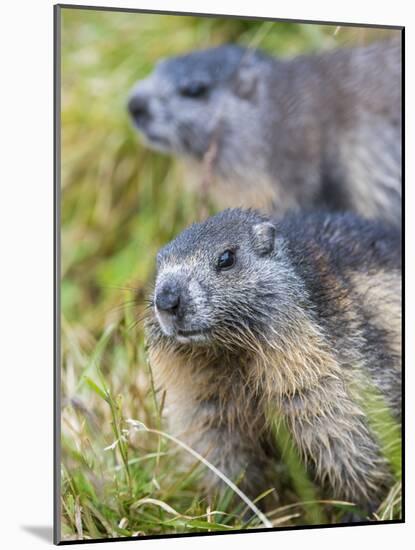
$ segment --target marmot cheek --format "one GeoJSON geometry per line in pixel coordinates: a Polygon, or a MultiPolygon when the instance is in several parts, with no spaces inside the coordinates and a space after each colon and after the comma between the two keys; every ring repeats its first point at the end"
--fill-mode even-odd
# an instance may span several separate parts
{"type": "Polygon", "coordinates": [[[207,293],[203,286],[199,283],[197,279],[192,278],[189,282],[188,289],[189,300],[195,310],[199,310],[204,308],[207,302],[207,293]]]}

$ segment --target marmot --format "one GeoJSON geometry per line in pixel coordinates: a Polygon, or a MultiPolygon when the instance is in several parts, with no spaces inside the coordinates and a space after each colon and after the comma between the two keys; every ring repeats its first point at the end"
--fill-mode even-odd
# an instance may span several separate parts
{"type": "MultiPolygon", "coordinates": [[[[159,387],[166,389],[168,412],[174,431],[232,479],[245,472],[243,488],[256,497],[267,483],[264,473],[272,455],[270,420],[276,415],[284,420],[305,463],[321,488],[331,498],[343,499],[370,510],[379,504],[392,480],[390,468],[368,420],[364,404],[367,386],[376,388],[399,425],[401,410],[401,309],[400,232],[388,224],[362,219],[352,213],[326,213],[292,214],[276,222],[254,210],[230,209],[188,228],[159,252],[152,310],[146,325],[149,359],[159,387]]],[[[212,477],[206,484],[215,485],[212,477]]]]}
{"type": "Polygon", "coordinates": [[[238,206],[260,208],[266,211],[280,214],[299,207],[308,209],[351,210],[367,218],[380,217],[400,226],[401,213],[401,39],[388,39],[363,47],[344,48],[320,54],[299,56],[289,60],[276,59],[261,52],[232,45],[226,45],[160,61],[153,74],[138,83],[131,92],[128,107],[135,125],[151,148],[195,161],[200,180],[200,163],[204,163],[201,177],[210,179],[209,187],[221,208],[238,206]]]}

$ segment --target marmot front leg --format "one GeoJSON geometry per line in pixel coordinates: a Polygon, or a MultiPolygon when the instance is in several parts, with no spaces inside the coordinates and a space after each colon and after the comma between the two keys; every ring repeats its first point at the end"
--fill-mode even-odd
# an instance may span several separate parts
{"type": "MultiPolygon", "coordinates": [[[[187,427],[182,424],[182,436],[188,444],[221,472],[225,476],[239,487],[249,498],[254,499],[268,488],[266,470],[268,459],[262,443],[261,429],[252,430],[237,422],[230,424],[226,419],[226,415],[223,411],[217,410],[211,403],[198,407],[196,414],[187,420],[187,427]]],[[[229,486],[213,471],[206,467],[204,475],[203,484],[206,491],[211,497],[222,495],[229,486]]]]}
{"type": "MultiPolygon", "coordinates": [[[[267,463],[266,457],[258,442],[249,441],[241,434],[234,431],[228,431],[222,428],[211,429],[203,435],[203,441],[199,442],[198,446],[202,454],[223,474],[237,485],[249,498],[254,499],[267,489],[267,480],[265,472],[267,463]]],[[[205,486],[210,494],[221,494],[229,486],[213,472],[209,470],[205,478],[205,486]]]]}
{"type": "Polygon", "coordinates": [[[368,513],[376,509],[386,488],[391,482],[391,473],[374,435],[369,428],[364,414],[356,402],[348,396],[343,384],[337,380],[319,384],[318,388],[306,390],[304,394],[300,394],[288,404],[285,411],[287,420],[295,441],[306,462],[310,464],[320,485],[325,488],[328,497],[347,501],[355,504],[368,513]]]}

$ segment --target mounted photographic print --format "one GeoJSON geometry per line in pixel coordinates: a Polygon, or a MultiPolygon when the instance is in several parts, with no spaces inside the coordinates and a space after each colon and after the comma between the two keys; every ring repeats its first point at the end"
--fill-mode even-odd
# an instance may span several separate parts
{"type": "Polygon", "coordinates": [[[403,522],[401,332],[402,134],[403,28],[161,12],[55,5],[55,275],[55,543],[155,538],[395,522],[403,522]]]}

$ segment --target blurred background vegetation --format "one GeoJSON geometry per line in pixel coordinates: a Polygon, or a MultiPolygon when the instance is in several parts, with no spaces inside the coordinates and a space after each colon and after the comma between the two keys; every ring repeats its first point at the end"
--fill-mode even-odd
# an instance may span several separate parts
{"type": "MultiPolygon", "coordinates": [[[[75,539],[250,528],[262,526],[257,517],[246,523],[243,505],[232,504],[228,494],[221,502],[209,503],[197,490],[197,479],[204,467],[196,462],[193,467],[183,466],[177,446],[153,433],[132,430],[126,419],[138,419],[150,428],[163,429],[161,414],[162,400],[153,390],[151,373],[145,359],[142,318],[154,274],[154,259],[158,249],[199,216],[201,199],[182,185],[186,175],[178,162],[145,149],[140,144],[126,113],[127,95],[135,81],[147,75],[160,58],[228,42],[259,47],[275,55],[286,56],[354,44],[364,44],[389,33],[381,30],[235,19],[96,11],[63,8],[61,12],[61,83],[62,97],[61,120],[61,190],[62,420],[62,538],[75,539]]],[[[280,470],[279,499],[269,517],[275,526],[337,521],[344,507],[340,504],[328,506],[304,503],[319,497],[307,481],[292,483],[282,460],[280,470]]],[[[399,506],[399,486],[378,513],[381,519],[396,517],[399,506]]]]}

